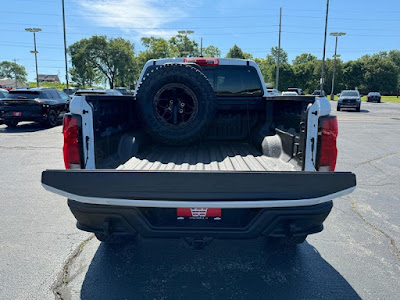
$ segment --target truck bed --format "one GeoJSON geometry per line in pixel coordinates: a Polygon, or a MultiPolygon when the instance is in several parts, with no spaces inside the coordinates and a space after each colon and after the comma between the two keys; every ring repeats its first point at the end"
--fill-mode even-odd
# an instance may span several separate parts
{"type": "Polygon", "coordinates": [[[249,143],[237,142],[210,142],[205,144],[179,147],[165,146],[156,146],[154,145],[145,147],[139,151],[139,153],[117,168],[117,170],[128,170],[135,171],[139,170],[170,171],[267,171],[295,171],[293,165],[278,158],[267,157],[253,145],[249,143]]]}

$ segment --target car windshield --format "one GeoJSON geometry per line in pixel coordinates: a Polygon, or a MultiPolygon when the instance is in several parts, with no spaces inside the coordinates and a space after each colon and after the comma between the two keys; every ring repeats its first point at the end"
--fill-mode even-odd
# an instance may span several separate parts
{"type": "Polygon", "coordinates": [[[6,99],[33,99],[40,98],[40,94],[37,92],[11,92],[7,95],[6,99]]]}
{"type": "Polygon", "coordinates": [[[360,95],[359,94],[357,91],[343,91],[341,94],[341,96],[348,96],[352,97],[352,96],[356,97],[360,95]]]}

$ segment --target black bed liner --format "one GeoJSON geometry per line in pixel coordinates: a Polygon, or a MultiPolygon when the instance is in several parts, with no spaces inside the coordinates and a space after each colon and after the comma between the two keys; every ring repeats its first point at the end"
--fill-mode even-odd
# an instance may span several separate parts
{"type": "Polygon", "coordinates": [[[144,149],[138,154],[117,168],[119,170],[147,170],[186,171],[295,171],[293,165],[278,158],[267,157],[251,143],[241,142],[209,142],[204,144],[177,147],[157,145],[149,146],[144,149]]]}
{"type": "Polygon", "coordinates": [[[118,199],[153,200],[169,200],[186,201],[190,200],[213,201],[280,200],[290,200],[311,199],[331,195],[352,188],[356,185],[355,175],[349,172],[308,172],[300,171],[278,172],[270,172],[262,171],[258,172],[200,171],[135,171],[113,170],[47,170],[42,173],[42,184],[65,193],[82,197],[118,199]]]}

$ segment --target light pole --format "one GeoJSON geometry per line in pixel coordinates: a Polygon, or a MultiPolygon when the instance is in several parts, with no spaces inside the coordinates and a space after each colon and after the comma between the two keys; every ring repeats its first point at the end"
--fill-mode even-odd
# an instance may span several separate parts
{"type": "Polygon", "coordinates": [[[36,54],[35,55],[35,59],[36,73],[36,77],[37,87],[39,87],[38,69],[37,58],[37,54],[38,52],[36,48],[36,32],[40,32],[41,30],[41,28],[25,28],[25,30],[29,32],[33,32],[34,42],[34,50],[29,52],[36,54]]]}
{"type": "Polygon", "coordinates": [[[338,37],[346,35],[346,33],[342,32],[334,32],[329,34],[332,36],[335,36],[336,39],[335,44],[335,52],[333,58],[334,56],[334,63],[333,70],[332,83],[331,96],[331,100],[334,100],[334,83],[335,79],[336,65],[336,58],[341,56],[339,55],[337,55],[337,49],[338,37]]]}
{"type": "Polygon", "coordinates": [[[66,82],[67,94],[70,95],[69,88],[68,68],[67,53],[66,36],[65,16],[64,0],[62,0],[62,8],[63,22],[63,26],[64,44],[64,52],[65,62],[66,82]]]}
{"type": "Polygon", "coordinates": [[[281,43],[281,28],[282,12],[282,8],[280,8],[279,28],[279,33],[278,46],[277,61],[276,78],[275,85],[275,89],[279,91],[279,65],[280,61],[281,43]]]}
{"type": "Polygon", "coordinates": [[[192,34],[195,32],[191,30],[181,30],[179,31],[178,32],[178,33],[184,36],[185,42],[184,40],[185,44],[185,50],[183,54],[187,55],[190,52],[187,49],[187,36],[188,34],[192,34]]]}
{"type": "Polygon", "coordinates": [[[326,46],[327,28],[328,24],[328,20],[329,4],[329,0],[327,0],[326,7],[325,25],[324,40],[323,53],[322,64],[321,73],[320,86],[320,90],[321,96],[323,93],[325,77],[325,62],[326,46]]]}

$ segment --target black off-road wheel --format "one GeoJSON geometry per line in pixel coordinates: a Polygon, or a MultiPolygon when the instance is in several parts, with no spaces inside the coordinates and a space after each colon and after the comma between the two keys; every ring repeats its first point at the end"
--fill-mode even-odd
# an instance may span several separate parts
{"type": "Polygon", "coordinates": [[[43,125],[50,128],[56,126],[58,121],[58,113],[54,110],[53,109],[49,111],[48,114],[46,121],[44,121],[43,125]]]}
{"type": "Polygon", "coordinates": [[[337,111],[340,111],[341,109],[340,105],[337,105],[337,111]]]}
{"type": "Polygon", "coordinates": [[[4,124],[5,124],[10,128],[16,128],[19,122],[17,120],[13,119],[5,121],[4,120],[4,124]]]}
{"type": "Polygon", "coordinates": [[[178,145],[189,144],[199,140],[204,136],[210,121],[214,118],[216,111],[216,97],[210,82],[200,70],[192,66],[183,64],[167,64],[155,68],[143,76],[143,79],[138,88],[136,98],[139,108],[139,115],[144,125],[146,132],[156,140],[162,143],[172,145],[178,145]]]}

